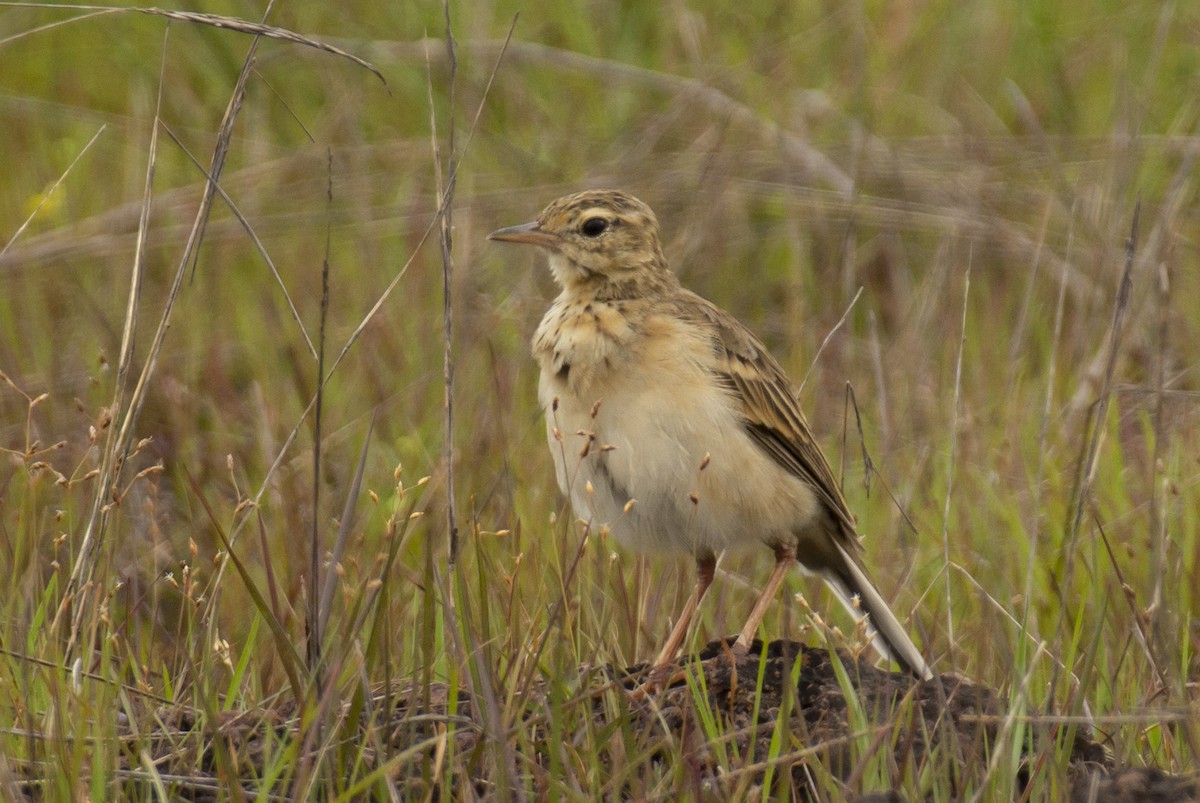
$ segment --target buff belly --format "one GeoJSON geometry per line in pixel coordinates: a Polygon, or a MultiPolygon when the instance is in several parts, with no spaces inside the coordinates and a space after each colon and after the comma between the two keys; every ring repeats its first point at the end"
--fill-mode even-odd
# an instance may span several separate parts
{"type": "Polygon", "coordinates": [[[575,514],[597,529],[606,528],[624,545],[638,551],[674,551],[694,554],[775,544],[798,538],[803,525],[813,519],[818,502],[808,486],[764,455],[743,427],[733,398],[706,374],[707,366],[678,363],[665,354],[662,360],[643,360],[646,370],[605,378],[605,397],[592,397],[585,388],[572,388],[560,375],[544,372],[539,395],[546,410],[549,441],[561,490],[571,499],[575,514]],[[665,384],[675,391],[669,394],[660,392],[665,384]]]}

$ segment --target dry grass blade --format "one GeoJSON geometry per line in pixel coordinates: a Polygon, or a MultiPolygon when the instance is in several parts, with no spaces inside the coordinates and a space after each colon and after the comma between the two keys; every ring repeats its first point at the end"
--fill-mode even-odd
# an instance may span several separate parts
{"type": "Polygon", "coordinates": [[[1097,517],[1094,522],[1125,598],[1131,613],[1131,620],[1135,623],[1134,635],[1146,658],[1149,665],[1156,676],[1163,690],[1170,690],[1166,675],[1156,659],[1153,648],[1152,635],[1148,630],[1148,626],[1137,606],[1136,593],[1131,584],[1126,580],[1102,523],[1097,517]]]}
{"type": "Polygon", "coordinates": [[[1127,712],[1112,714],[1086,715],[1059,714],[1001,715],[977,714],[967,714],[963,716],[964,721],[999,724],[1008,721],[1039,725],[1118,726],[1132,724],[1145,726],[1151,728],[1159,725],[1194,722],[1196,713],[1192,708],[1157,708],[1140,712],[1127,712]]]}
{"type": "MultiPolygon", "coordinates": [[[[565,592],[555,600],[544,626],[539,633],[531,633],[531,638],[536,639],[536,646],[533,650],[525,649],[521,650],[531,656],[525,663],[525,675],[517,681],[518,691],[516,697],[524,707],[533,689],[533,684],[540,670],[541,657],[569,603],[565,592]]],[[[568,588],[572,586],[589,542],[591,533],[591,526],[589,521],[585,526],[566,576],[561,581],[562,588],[568,588]]]]}
{"type": "MultiPolygon", "coordinates": [[[[215,14],[164,9],[153,7],[115,7],[95,5],[22,2],[0,2],[0,7],[31,8],[84,11],[89,13],[65,22],[73,22],[101,14],[127,14],[132,13],[162,17],[166,19],[218,28],[258,37],[263,37],[292,43],[319,50],[348,60],[369,71],[386,85],[386,80],[380,71],[369,62],[340,48],[287,29],[234,17],[215,14]]],[[[1,45],[9,40],[1,40],[1,45]]]]}
{"type": "MultiPolygon", "coordinates": [[[[991,751],[992,755],[978,789],[971,799],[971,803],[980,803],[985,800],[989,789],[986,781],[997,774],[1002,762],[1010,756],[1009,747],[1018,725],[1024,724],[1021,712],[1025,709],[1013,706],[1000,723],[1000,732],[991,751]]],[[[1023,701],[1028,699],[1030,687],[1037,664],[1037,658],[1046,651],[1046,645],[1038,642],[1036,651],[1025,673],[1021,679],[1016,696],[1023,701]]]]}
{"type": "Polygon", "coordinates": [[[446,158],[448,176],[443,174],[441,151],[438,132],[432,73],[427,64],[427,85],[431,144],[435,174],[440,198],[439,242],[442,260],[443,318],[443,461],[445,470],[446,522],[449,544],[449,560],[452,567],[458,557],[458,530],[455,518],[455,486],[453,437],[454,431],[454,389],[452,272],[453,268],[452,243],[452,226],[453,200],[456,183],[454,109],[457,61],[453,36],[451,31],[448,5],[444,7],[446,22],[445,44],[449,66],[448,89],[448,105],[450,109],[447,130],[448,151],[446,158]]]}
{"type": "Polygon", "coordinates": [[[262,563],[273,617],[280,621],[283,617],[283,609],[280,603],[279,584],[273,564],[270,546],[265,523],[263,519],[261,508],[255,507],[255,520],[258,526],[262,556],[262,563]]]}
{"type": "MultiPolygon", "coordinates": [[[[310,670],[314,676],[314,688],[318,690],[322,687],[321,666],[321,650],[323,638],[322,618],[319,607],[320,591],[320,509],[322,421],[325,375],[326,326],[328,317],[330,290],[329,286],[331,233],[327,220],[321,278],[321,295],[318,340],[316,389],[314,399],[314,424],[312,454],[312,487],[311,498],[312,512],[309,551],[308,601],[306,627],[307,631],[307,656],[310,670]]],[[[332,158],[330,154],[327,164],[327,205],[332,208],[332,158]]]]}
{"type": "MultiPolygon", "coordinates": [[[[1018,629],[1022,629],[1023,623],[1014,616],[1003,603],[999,600],[973,575],[969,569],[956,562],[950,562],[949,567],[959,572],[966,581],[972,585],[978,595],[983,599],[1004,619],[1018,629]]],[[[1027,630],[1023,630],[1025,639],[1035,650],[1035,657],[1042,654],[1047,656],[1057,669],[1067,672],[1075,683],[1080,683],[1079,677],[1065,665],[1059,657],[1045,648],[1046,642],[1033,633],[1027,630]]]]}
{"type": "Polygon", "coordinates": [[[338,575],[337,568],[343,557],[354,520],[354,513],[364,477],[370,443],[375,424],[375,415],[373,414],[364,440],[357,467],[343,507],[337,536],[325,574],[325,580],[322,588],[316,628],[319,637],[324,638],[332,606],[334,589],[336,585],[338,575]]]}
{"type": "MultiPolygon", "coordinates": [[[[114,13],[115,9],[105,9],[82,14],[78,16],[34,27],[0,39],[0,48],[25,38],[50,31],[86,19],[108,15],[114,13]]],[[[48,4],[33,4],[38,7],[47,8],[56,8],[61,7],[56,4],[52,6],[48,4]]],[[[10,3],[0,3],[0,6],[17,5],[10,3]]]]}

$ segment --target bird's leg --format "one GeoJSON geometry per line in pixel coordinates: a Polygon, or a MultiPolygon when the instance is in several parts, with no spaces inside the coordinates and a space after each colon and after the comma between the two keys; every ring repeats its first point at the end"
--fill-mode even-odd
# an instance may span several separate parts
{"type": "Polygon", "coordinates": [[[754,638],[758,627],[768,608],[774,599],[786,575],[796,562],[796,549],[794,544],[775,546],[776,564],[766,584],[763,588],[747,621],[734,644],[733,651],[736,655],[746,655],[754,638]]]}
{"type": "Polygon", "coordinates": [[[707,553],[696,557],[697,574],[695,587],[665,643],[652,665],[656,669],[671,662],[683,641],[699,604],[714,579],[716,559],[713,554],[707,553]]]}
{"type": "Polygon", "coordinates": [[[649,677],[630,694],[631,698],[636,701],[644,700],[647,696],[670,685],[673,681],[670,670],[675,654],[685,638],[688,628],[701,600],[712,582],[715,573],[716,557],[709,552],[697,557],[697,577],[695,587],[664,645],[649,670],[649,677]]]}

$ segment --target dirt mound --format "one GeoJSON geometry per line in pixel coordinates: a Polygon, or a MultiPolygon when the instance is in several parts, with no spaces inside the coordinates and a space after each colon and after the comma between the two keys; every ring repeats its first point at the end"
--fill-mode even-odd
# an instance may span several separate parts
{"type": "MultiPolygon", "coordinates": [[[[815,756],[844,782],[847,792],[858,787],[866,762],[882,753],[889,767],[920,766],[938,746],[951,746],[958,766],[979,767],[989,760],[988,746],[996,744],[1006,715],[999,692],[952,675],[944,675],[920,684],[907,674],[888,672],[839,652],[836,659],[827,651],[788,641],[771,642],[764,655],[757,641],[745,657],[735,657],[728,648],[731,640],[711,642],[696,658],[703,671],[705,698],[711,708],[725,713],[732,729],[742,737],[737,745],[742,755],[753,751],[755,763],[764,769],[771,761],[769,735],[783,713],[806,748],[772,760],[789,771],[798,798],[808,798],[808,760],[815,756]]],[[[1164,801],[1200,801],[1200,783],[1196,778],[1172,776],[1154,768],[1116,766],[1102,744],[1077,733],[1070,744],[1071,800],[1103,802],[1164,801]]],[[[680,672],[673,683],[639,710],[646,727],[668,727],[679,734],[696,733],[697,694],[680,672]]],[[[907,799],[895,792],[860,795],[858,801],[877,803],[907,799]]],[[[1028,779],[1028,754],[1016,782],[1023,788],[1028,779]]],[[[706,751],[692,737],[692,762],[706,751]]],[[[647,666],[638,666],[630,674],[644,676],[647,666]]],[[[1047,739],[1055,736],[1047,727],[1047,739]]]]}
{"type": "MultiPolygon", "coordinates": [[[[299,713],[296,704],[213,715],[179,707],[147,710],[145,720],[129,727],[120,780],[122,797],[144,798],[156,788],[143,771],[149,756],[173,798],[199,800],[225,798],[234,778],[248,795],[262,790],[264,774],[275,773],[272,791],[303,795],[319,757],[348,745],[358,763],[378,769],[404,798],[436,792],[447,750],[464,763],[449,776],[470,787],[451,790],[452,798],[500,798],[503,789],[541,789],[564,745],[582,744],[585,732],[627,741],[614,756],[639,755],[636,771],[670,779],[673,799],[681,776],[697,800],[784,794],[800,800],[839,798],[875,803],[909,800],[896,791],[860,793],[866,787],[932,788],[959,798],[1012,761],[991,763],[993,754],[1010,755],[1003,698],[999,692],[947,674],[923,684],[904,674],[881,671],[867,662],[788,641],[755,644],[747,656],[734,657],[725,641],[716,641],[686,662],[652,694],[638,693],[648,668],[580,667],[578,694],[567,703],[548,704],[548,688],[535,684],[498,741],[476,696],[459,691],[452,707],[450,689],[437,684],[392,687],[324,712],[322,728],[314,728],[315,710],[299,713]],[[278,777],[280,744],[298,743],[286,762],[286,779],[278,777]],[[553,711],[572,713],[572,723],[554,722],[553,711]]],[[[1064,777],[1072,801],[1200,801],[1200,783],[1195,777],[1173,776],[1151,767],[1117,767],[1103,745],[1085,736],[1075,720],[1044,718],[1026,738],[1013,788],[1020,792],[1046,761],[1066,762],[1064,777]]],[[[607,778],[604,798],[643,797],[654,782],[636,788],[607,778]]],[[[35,797],[42,783],[30,777],[24,788],[35,797]]],[[[331,789],[328,776],[317,787],[331,789]]]]}

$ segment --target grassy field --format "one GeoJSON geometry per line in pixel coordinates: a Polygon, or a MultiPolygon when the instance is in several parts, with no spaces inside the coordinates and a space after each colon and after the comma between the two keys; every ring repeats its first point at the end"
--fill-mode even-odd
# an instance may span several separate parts
{"type": "MultiPolygon", "coordinates": [[[[624,187],[657,209],[668,257],[687,285],[733,312],[762,336],[802,388],[801,399],[862,525],[868,565],[936,666],[999,689],[1015,713],[991,767],[864,772],[848,790],[807,755],[818,800],[896,786],[913,797],[1012,800],[1021,759],[1079,727],[1108,744],[1118,762],[1193,773],[1200,753],[1200,217],[1200,4],[1141,0],[593,4],[450,2],[456,59],[448,58],[441,4],[283,3],[265,21],[360,56],[379,72],[301,42],[261,39],[229,132],[221,127],[254,39],[203,20],[0,4],[0,119],[4,130],[0,233],[0,571],[13,585],[0,603],[0,777],[7,795],[29,790],[46,799],[169,798],[242,773],[247,744],[211,736],[220,723],[290,712],[295,735],[266,738],[245,795],[338,798],[679,798],[699,795],[685,766],[649,760],[656,735],[590,728],[580,666],[648,661],[692,587],[690,560],[625,552],[574,520],[554,486],[526,343],[554,291],[541,257],[485,241],[488,231],[531,219],[553,197],[590,186],[624,187]],[[405,749],[392,748],[368,692],[383,684],[391,693],[482,700],[483,721],[437,718],[405,749]],[[181,729],[167,752],[149,735],[186,709],[207,726],[181,729]],[[222,191],[188,246],[217,151],[222,191]],[[454,401],[448,462],[445,365],[448,308],[454,401]],[[312,609],[325,622],[316,672],[305,621],[312,609]],[[330,597],[313,598],[312,539],[330,597]],[[453,226],[448,273],[438,239],[443,219],[453,226]],[[321,352],[327,381],[314,416],[321,352]],[[487,735],[464,750],[459,732],[487,735]],[[461,548],[450,561],[451,521],[461,548]]],[[[728,557],[701,612],[692,645],[738,630],[771,563],[767,551],[728,557]]],[[[764,623],[763,636],[837,641],[794,597],[853,634],[829,593],[797,573],[764,623]]],[[[1062,800],[1066,770],[1051,758],[1031,765],[1027,800],[1062,800]]],[[[731,799],[754,792],[735,755],[719,754],[731,799]]],[[[258,23],[264,5],[217,1],[196,9],[258,23]]],[[[804,746],[784,733],[774,748],[783,761],[804,746]]],[[[620,713],[625,698],[609,691],[599,704],[620,713]]]]}

